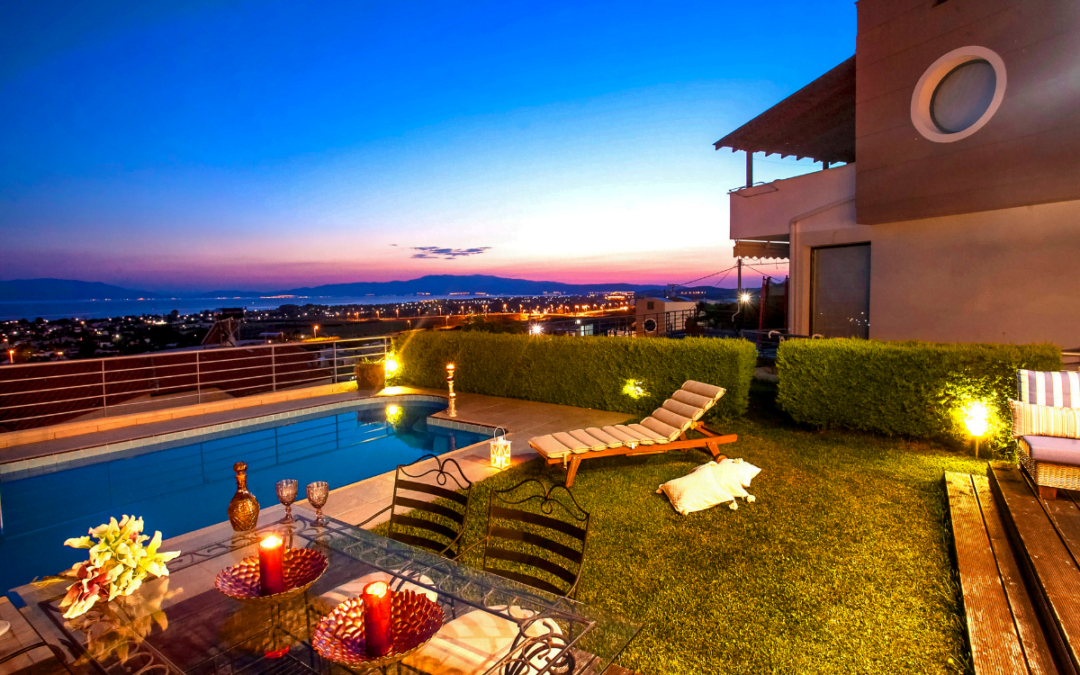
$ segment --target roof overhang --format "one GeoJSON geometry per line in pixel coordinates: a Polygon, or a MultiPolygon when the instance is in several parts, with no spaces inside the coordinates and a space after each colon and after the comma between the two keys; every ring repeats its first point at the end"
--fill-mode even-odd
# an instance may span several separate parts
{"type": "Polygon", "coordinates": [[[718,150],[725,147],[750,153],[759,152],[799,158],[807,157],[817,161],[832,163],[851,163],[855,161],[855,106],[856,76],[855,57],[853,56],[718,141],[713,146],[718,150]]]}

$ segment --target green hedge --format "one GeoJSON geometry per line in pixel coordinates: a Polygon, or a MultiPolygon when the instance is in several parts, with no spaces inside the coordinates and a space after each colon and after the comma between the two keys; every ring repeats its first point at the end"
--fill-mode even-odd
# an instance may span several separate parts
{"type": "Polygon", "coordinates": [[[778,404],[797,421],[822,427],[842,427],[918,438],[969,441],[964,422],[966,408],[973,402],[982,401],[990,411],[989,429],[986,436],[989,446],[1002,450],[1009,445],[1010,414],[1007,400],[1016,396],[1016,369],[1055,370],[1061,369],[1061,350],[1052,345],[948,344],[913,342],[888,342],[852,339],[791,340],[781,343],[776,360],[779,378],[778,404]]]}
{"type": "Polygon", "coordinates": [[[746,340],[690,338],[680,340],[628,338],[510,335],[441,331],[425,331],[402,335],[394,341],[401,367],[392,384],[441,389],[446,387],[446,363],[455,363],[455,391],[630,413],[644,416],[657,408],[689,378],[723,387],[728,391],[709,415],[714,418],[742,415],[747,411],[749,387],[756,361],[756,348],[746,340]]]}

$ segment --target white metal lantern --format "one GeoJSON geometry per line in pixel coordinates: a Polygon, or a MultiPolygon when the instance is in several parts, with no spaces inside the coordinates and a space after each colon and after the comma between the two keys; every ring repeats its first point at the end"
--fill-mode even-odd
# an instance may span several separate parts
{"type": "Polygon", "coordinates": [[[490,442],[490,465],[495,468],[500,469],[508,468],[510,466],[511,446],[511,442],[505,439],[505,431],[500,427],[495,430],[493,439],[490,442]],[[503,435],[499,435],[499,430],[503,430],[503,435]]]}

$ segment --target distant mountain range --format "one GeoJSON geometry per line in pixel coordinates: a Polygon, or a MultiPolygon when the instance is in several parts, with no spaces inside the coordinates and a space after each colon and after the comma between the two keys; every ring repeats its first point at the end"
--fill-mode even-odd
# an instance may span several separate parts
{"type": "Polygon", "coordinates": [[[164,297],[162,295],[140,290],[133,290],[98,282],[89,282],[48,278],[39,279],[0,281],[0,301],[27,301],[96,300],[123,300],[164,297]]]}
{"type": "Polygon", "coordinates": [[[399,296],[420,293],[435,295],[447,295],[453,293],[482,293],[490,295],[538,295],[556,292],[569,295],[606,291],[645,291],[663,289],[657,285],[638,285],[623,283],[579,284],[504,278],[489,275],[430,275],[407,281],[365,282],[325,285],[263,292],[223,290],[192,294],[164,294],[123,288],[102,283],[54,279],[43,279],[0,281],[0,301],[115,300],[178,297],[205,298],[258,298],[287,296],[326,297],[399,296]]]}

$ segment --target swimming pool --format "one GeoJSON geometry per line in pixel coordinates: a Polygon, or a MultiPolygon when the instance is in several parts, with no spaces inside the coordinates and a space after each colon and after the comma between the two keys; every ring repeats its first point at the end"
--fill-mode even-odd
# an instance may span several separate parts
{"type": "Polygon", "coordinates": [[[167,538],[227,520],[227,506],[235,491],[234,462],[248,463],[248,485],[264,509],[277,504],[275,482],[287,478],[298,479],[302,498],[305,484],[324,479],[334,489],[390,471],[427,453],[440,454],[484,440],[488,435],[428,423],[428,416],[446,408],[445,399],[374,399],[333,405],[308,413],[303,411],[244,421],[227,430],[215,428],[137,442],[109,453],[66,461],[47,471],[28,476],[10,472],[0,476],[0,510],[3,516],[3,533],[0,537],[0,592],[48,574],[54,574],[85,558],[86,552],[62,547],[64,539],[85,535],[87,529],[124,514],[143,516],[149,534],[158,529],[167,538]]]}

